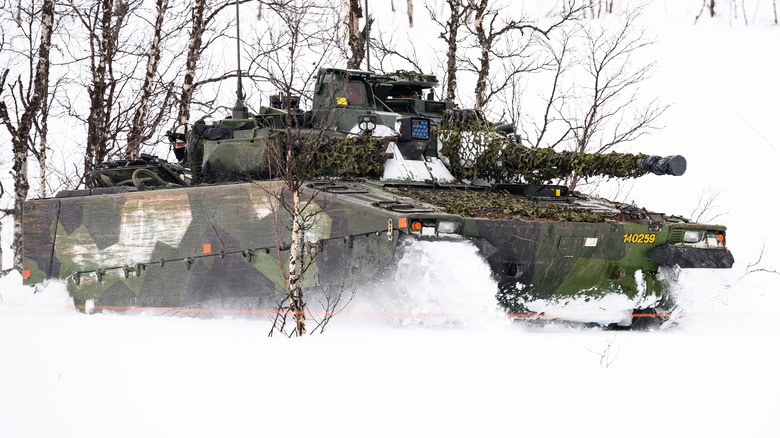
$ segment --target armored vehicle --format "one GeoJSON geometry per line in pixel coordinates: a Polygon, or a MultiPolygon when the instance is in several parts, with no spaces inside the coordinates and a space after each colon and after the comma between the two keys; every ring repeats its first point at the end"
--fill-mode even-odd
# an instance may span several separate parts
{"type": "Polygon", "coordinates": [[[456,110],[451,102],[434,99],[435,76],[406,72],[380,75],[365,71],[324,68],[317,75],[310,111],[299,110],[297,96],[279,95],[254,115],[239,107],[230,118],[209,124],[199,121],[186,131],[189,164],[182,166],[145,155],[136,160],[116,162],[92,172],[93,189],[60,192],[55,198],[27,201],[24,208],[24,280],[29,284],[53,278],[65,279],[78,307],[92,302],[96,308],[152,307],[256,309],[283,288],[291,244],[291,213],[282,206],[292,196],[281,176],[295,163],[306,178],[299,195],[307,200],[308,222],[299,242],[312,261],[304,286],[366,283],[392,268],[402,242],[411,239],[472,241],[492,270],[499,287],[498,301],[511,313],[526,312],[525,301],[593,297],[616,292],[630,298],[655,297],[647,307],[666,308],[671,305],[667,281],[659,277],[659,267],[728,268],[733,264],[724,226],[693,223],[685,219],[581,194],[551,182],[569,175],[633,178],[646,174],[681,175],[686,169],[685,158],[624,154],[592,155],[525,147],[511,133],[511,127],[489,123],[477,110],[456,110]],[[286,151],[297,154],[296,161],[284,160],[286,151]]]}

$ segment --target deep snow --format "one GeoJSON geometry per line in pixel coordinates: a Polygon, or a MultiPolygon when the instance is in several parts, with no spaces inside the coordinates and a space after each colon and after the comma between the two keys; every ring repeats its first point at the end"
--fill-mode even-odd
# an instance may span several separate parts
{"type": "Polygon", "coordinates": [[[780,269],[780,239],[775,227],[780,88],[779,28],[768,24],[730,25],[727,19],[701,20],[695,28],[691,24],[700,4],[656,1],[647,9],[648,25],[659,39],[648,56],[658,61],[655,78],[645,88],[673,105],[662,121],[666,128],[640,140],[631,150],[662,154],[682,153],[688,158],[689,170],[682,178],[644,177],[631,184],[629,199],[654,210],[689,215],[701,193],[718,192],[716,222],[728,225],[728,243],[737,261],[730,271],[682,271],[676,288],[682,314],[674,327],[651,332],[610,332],[555,323],[543,327],[508,322],[494,311],[488,272],[467,245],[454,252],[428,244],[409,258],[430,268],[425,271],[408,271],[416,280],[393,300],[379,303],[358,297],[347,314],[337,317],[324,335],[293,339],[269,337],[266,319],[201,319],[152,314],[82,314],[72,309],[62,284],[52,284],[33,294],[14,273],[0,281],[0,437],[43,436],[266,436],[274,434],[329,436],[504,436],[577,434],[587,436],[764,436],[776,434],[774,419],[780,405],[780,306],[780,275],[761,271],[742,276],[750,268],[780,269]],[[375,315],[376,307],[393,315],[375,315]]]}

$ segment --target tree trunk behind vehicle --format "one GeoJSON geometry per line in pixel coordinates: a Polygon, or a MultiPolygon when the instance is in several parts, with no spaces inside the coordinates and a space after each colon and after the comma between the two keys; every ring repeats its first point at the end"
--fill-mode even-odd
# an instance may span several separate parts
{"type": "MultiPolygon", "coordinates": [[[[149,104],[155,84],[161,53],[161,37],[164,20],[168,7],[168,0],[156,0],[156,17],[153,38],[150,50],[147,56],[147,67],[141,94],[140,103],[135,112],[129,134],[125,154],[126,159],[133,159],[139,157],[141,145],[148,138],[150,134],[145,135],[147,126],[147,119],[149,104]]],[[[155,123],[152,132],[157,127],[155,123]]]]}
{"type": "MultiPolygon", "coordinates": [[[[44,97],[48,92],[48,83],[50,63],[50,52],[54,18],[54,0],[45,0],[42,6],[41,18],[40,43],[38,49],[38,59],[35,69],[35,74],[32,86],[33,94],[29,101],[24,101],[24,96],[20,94],[21,104],[25,109],[16,128],[12,125],[5,102],[0,100],[0,118],[12,136],[13,154],[13,163],[11,172],[14,179],[14,205],[13,209],[14,219],[12,248],[14,253],[13,260],[14,268],[20,270],[22,265],[22,226],[23,204],[28,194],[29,184],[27,171],[28,161],[28,151],[32,146],[33,141],[30,134],[35,119],[39,114],[44,97]]],[[[6,69],[0,81],[0,89],[4,88],[9,70],[6,69]]]]}
{"type": "MultiPolygon", "coordinates": [[[[114,104],[116,98],[118,80],[114,77],[113,66],[115,57],[119,51],[119,33],[126,24],[125,19],[129,11],[129,5],[127,0],[120,0],[116,3],[112,0],[102,0],[96,12],[100,14],[100,21],[93,27],[89,21],[82,20],[89,33],[91,51],[90,58],[92,65],[92,79],[88,92],[90,99],[90,111],[88,117],[87,144],[84,162],[84,180],[87,187],[95,186],[88,173],[92,170],[101,167],[105,161],[109,152],[108,146],[110,125],[113,116],[114,104]],[[95,45],[99,47],[98,53],[94,51],[95,45]]],[[[71,4],[72,8],[77,9],[75,5],[71,4]]],[[[77,10],[77,14],[84,14],[77,10]]]]}
{"type": "Polygon", "coordinates": [[[367,10],[365,16],[366,22],[361,32],[359,25],[359,20],[364,17],[363,11],[360,5],[360,0],[349,0],[349,9],[344,20],[348,31],[348,45],[351,52],[351,56],[347,63],[347,69],[360,69],[362,63],[366,55],[366,35],[370,30],[370,26],[373,21],[369,19],[367,10]]]}
{"type": "Polygon", "coordinates": [[[186,65],[179,106],[179,110],[177,118],[178,123],[189,123],[190,113],[190,106],[192,101],[194,89],[194,79],[198,61],[200,57],[203,33],[205,29],[204,12],[206,0],[195,0],[192,11],[192,27],[188,44],[186,65]]]}
{"type": "Polygon", "coordinates": [[[450,9],[450,19],[446,22],[444,31],[441,36],[447,44],[446,96],[446,100],[453,101],[455,100],[457,76],[457,62],[458,30],[460,25],[467,10],[467,7],[461,4],[460,0],[447,0],[447,4],[450,9]]]}

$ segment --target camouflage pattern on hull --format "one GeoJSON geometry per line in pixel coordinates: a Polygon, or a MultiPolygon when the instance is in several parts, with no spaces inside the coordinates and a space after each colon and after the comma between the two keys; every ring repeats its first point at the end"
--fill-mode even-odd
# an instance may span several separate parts
{"type": "Polygon", "coordinates": [[[304,254],[312,264],[304,277],[303,287],[361,284],[393,267],[400,239],[468,239],[474,243],[490,265],[499,287],[499,301],[511,312],[522,312],[522,300],[597,297],[612,291],[632,298],[646,292],[662,296],[667,289],[656,276],[660,266],[730,268],[734,260],[726,246],[726,227],[691,223],[682,218],[653,213],[636,206],[589,197],[559,185],[538,184],[571,176],[637,177],[646,173],[680,176],[688,166],[685,158],[622,154],[593,155],[524,147],[510,125],[489,123],[477,110],[454,110],[454,102],[434,100],[435,77],[402,72],[383,76],[365,71],[323,68],[318,73],[310,110],[305,111],[278,98],[251,118],[243,108],[231,118],[208,124],[202,120],[169,131],[170,142],[187,142],[188,166],[184,167],[142,154],[137,160],[118,160],[90,173],[98,188],[59,193],[56,198],[25,202],[23,219],[24,277],[28,285],[50,278],[65,279],[78,307],[91,301],[97,306],[252,308],[266,307],[278,292],[287,289],[284,275],[289,258],[290,217],[282,206],[290,196],[281,182],[263,179],[280,176],[268,158],[279,154],[285,140],[292,149],[287,166],[300,180],[315,179],[305,185],[303,205],[318,213],[306,227],[304,254]],[[349,182],[344,181],[380,177],[387,181],[349,182]]]}
{"type": "MultiPolygon", "coordinates": [[[[46,278],[65,278],[78,306],[92,299],[96,305],[109,306],[201,307],[213,302],[238,308],[257,307],[285,286],[281,269],[289,257],[289,217],[277,204],[282,185],[276,182],[252,183],[158,191],[28,201],[25,205],[25,283],[37,283],[46,278]]],[[[383,200],[362,187],[347,206],[341,198],[316,190],[305,191],[322,210],[304,239],[319,252],[306,284],[350,282],[364,282],[392,261],[399,230],[388,231],[388,223],[395,215],[369,207],[371,202],[383,200]],[[365,200],[354,201],[358,194],[365,200]]]]}
{"type": "MultiPolygon", "coordinates": [[[[98,306],[262,308],[285,286],[283,273],[289,256],[289,217],[279,205],[282,184],[277,182],[250,183],[36,200],[25,203],[24,230],[26,283],[37,283],[47,278],[65,278],[78,306],[91,300],[98,306]]],[[[304,239],[316,253],[315,264],[305,278],[305,286],[357,284],[366,282],[392,264],[400,233],[420,239],[468,239],[476,245],[492,269],[499,286],[499,301],[511,312],[522,312],[521,300],[597,296],[613,291],[632,298],[641,292],[663,296],[667,286],[656,277],[660,265],[693,267],[726,268],[733,264],[733,256],[725,247],[725,226],[650,221],[650,216],[619,212],[632,220],[603,220],[594,223],[517,218],[494,219],[450,214],[442,207],[403,197],[398,183],[311,182],[306,185],[305,193],[321,211],[304,239]],[[687,232],[701,233],[702,243],[693,245],[683,242],[687,232]],[[637,284],[637,270],[643,284],[637,284]]],[[[536,200],[537,209],[546,204],[560,206],[560,199],[536,200]]],[[[563,208],[576,211],[574,204],[563,208]]]]}
{"type": "Polygon", "coordinates": [[[649,248],[665,245],[664,230],[655,233],[658,237],[653,245],[624,243],[624,236],[640,231],[647,233],[647,226],[631,224],[601,223],[570,223],[527,221],[479,221],[478,228],[481,236],[475,241],[498,278],[499,292],[499,302],[512,313],[527,313],[522,305],[524,301],[541,299],[556,300],[581,296],[599,297],[609,293],[620,293],[633,300],[641,292],[663,297],[667,285],[657,279],[659,264],[647,259],[645,255],[649,248]],[[645,285],[638,285],[634,274],[637,270],[642,272],[645,285]]]}

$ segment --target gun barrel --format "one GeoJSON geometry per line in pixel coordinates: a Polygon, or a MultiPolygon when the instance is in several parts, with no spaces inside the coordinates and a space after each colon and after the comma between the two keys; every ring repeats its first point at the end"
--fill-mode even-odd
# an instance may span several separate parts
{"type": "Polygon", "coordinates": [[[664,157],[656,156],[648,156],[644,158],[637,158],[637,167],[646,172],[650,172],[659,175],[665,175],[680,176],[684,174],[687,168],[687,161],[682,155],[672,155],[664,157]]]}

